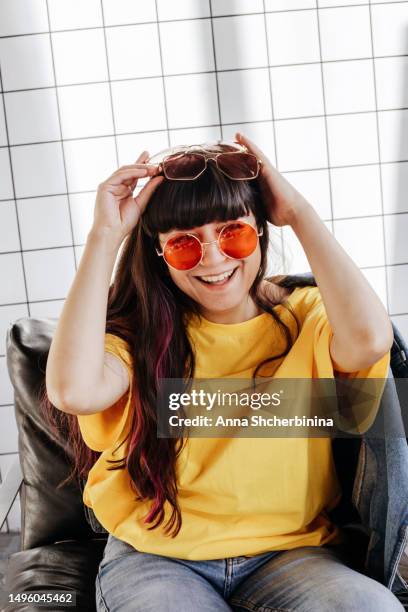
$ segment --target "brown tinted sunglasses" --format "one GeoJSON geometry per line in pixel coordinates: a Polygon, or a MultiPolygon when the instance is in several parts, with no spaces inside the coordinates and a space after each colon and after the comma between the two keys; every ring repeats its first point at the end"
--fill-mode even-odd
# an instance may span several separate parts
{"type": "Polygon", "coordinates": [[[165,177],[170,180],[196,180],[206,169],[209,161],[215,163],[219,171],[232,180],[250,180],[258,177],[262,161],[241,145],[218,142],[199,145],[187,145],[164,150],[151,157],[146,163],[150,165],[159,165],[159,171],[163,171],[165,177]]]}

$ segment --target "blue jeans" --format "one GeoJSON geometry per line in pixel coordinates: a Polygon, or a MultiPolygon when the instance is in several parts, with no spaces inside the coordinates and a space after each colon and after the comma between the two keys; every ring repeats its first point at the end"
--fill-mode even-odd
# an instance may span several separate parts
{"type": "Polygon", "coordinates": [[[395,596],[385,586],[346,565],[347,555],[342,546],[305,547],[288,550],[269,552],[252,557],[239,556],[225,559],[201,560],[185,560],[141,552],[110,534],[96,580],[96,600],[98,612],[225,612],[229,611],[274,612],[331,612],[336,611],[359,612],[402,612],[404,608],[395,596]]]}

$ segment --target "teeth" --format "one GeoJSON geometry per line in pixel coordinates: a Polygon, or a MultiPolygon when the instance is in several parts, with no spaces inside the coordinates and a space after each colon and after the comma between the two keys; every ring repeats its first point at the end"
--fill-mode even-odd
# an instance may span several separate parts
{"type": "Polygon", "coordinates": [[[230,271],[220,275],[214,276],[201,276],[200,278],[206,282],[219,282],[225,279],[226,278],[231,276],[234,270],[230,271]]]}

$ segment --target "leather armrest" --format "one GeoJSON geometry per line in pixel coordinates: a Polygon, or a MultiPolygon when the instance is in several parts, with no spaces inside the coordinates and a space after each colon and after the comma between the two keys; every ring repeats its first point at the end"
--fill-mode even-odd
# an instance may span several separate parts
{"type": "MultiPolygon", "coordinates": [[[[89,612],[95,612],[96,608],[95,599],[95,582],[96,576],[106,543],[106,538],[96,538],[91,540],[77,541],[63,541],[14,553],[9,558],[6,571],[6,597],[10,592],[19,593],[37,591],[43,591],[50,592],[58,590],[68,591],[76,594],[76,606],[57,606],[54,610],[63,611],[83,610],[89,612]]],[[[38,612],[39,607],[30,603],[15,603],[7,606],[7,612],[38,612]]],[[[45,607],[44,610],[52,610],[54,607],[45,607]]]]}

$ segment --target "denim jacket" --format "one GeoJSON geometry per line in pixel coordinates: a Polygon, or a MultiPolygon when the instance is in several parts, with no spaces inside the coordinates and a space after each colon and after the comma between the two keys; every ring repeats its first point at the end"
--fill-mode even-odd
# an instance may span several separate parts
{"type": "Polygon", "coordinates": [[[333,441],[334,458],[338,475],[346,498],[332,513],[333,521],[354,533],[363,532],[368,538],[368,544],[363,564],[367,575],[386,585],[394,593],[404,594],[408,598],[408,449],[402,416],[407,407],[407,399],[399,396],[396,378],[408,378],[408,348],[395,325],[393,323],[394,335],[389,372],[382,396],[379,411],[383,416],[384,437],[370,437],[370,431],[354,439],[338,438],[333,441]]]}
{"type": "Polygon", "coordinates": [[[369,574],[384,584],[395,593],[408,593],[408,448],[404,421],[406,417],[407,397],[397,393],[400,387],[396,385],[396,379],[408,378],[408,348],[394,323],[394,341],[391,351],[391,361],[387,380],[381,402],[381,408],[384,412],[386,429],[384,438],[363,438],[361,446],[361,456],[357,467],[354,484],[355,490],[355,503],[363,523],[369,529],[370,537],[366,561],[366,568],[369,574]],[[392,428],[404,433],[404,437],[387,434],[392,428]]]}
{"type": "MultiPolygon", "coordinates": [[[[384,416],[385,427],[402,432],[403,436],[370,437],[369,433],[347,438],[334,438],[333,443],[333,456],[343,493],[342,500],[330,514],[331,519],[340,526],[354,539],[363,537],[367,543],[365,557],[362,561],[366,574],[385,585],[401,599],[408,599],[408,447],[404,429],[403,415],[407,409],[407,399],[399,395],[395,379],[408,377],[408,348],[397,328],[393,323],[394,341],[391,351],[390,367],[382,396],[379,410],[384,416]]],[[[317,285],[311,273],[286,276],[281,285],[289,287],[317,285]]],[[[92,510],[85,506],[86,518],[96,533],[108,533],[97,520],[92,510]]]]}
{"type": "MultiPolygon", "coordinates": [[[[368,544],[363,564],[366,574],[385,585],[394,593],[408,602],[408,448],[404,423],[408,408],[407,393],[402,393],[408,385],[397,385],[397,379],[408,378],[408,347],[397,328],[393,323],[394,341],[391,350],[390,365],[378,412],[383,418],[384,436],[370,437],[370,430],[358,437],[333,439],[333,452],[336,469],[343,491],[343,498],[338,506],[329,514],[334,522],[356,537],[360,534],[365,534],[368,544]]],[[[313,275],[307,273],[285,278],[284,286],[316,285],[313,275]]]]}

